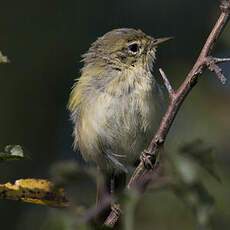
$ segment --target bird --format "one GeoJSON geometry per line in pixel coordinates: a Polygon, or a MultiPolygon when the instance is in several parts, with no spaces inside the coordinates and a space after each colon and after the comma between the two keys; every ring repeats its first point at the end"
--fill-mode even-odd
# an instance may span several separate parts
{"type": "Polygon", "coordinates": [[[104,178],[105,189],[110,193],[117,191],[125,187],[126,179],[133,165],[138,161],[140,153],[148,146],[159,124],[164,100],[163,94],[161,88],[152,73],[156,56],[156,52],[158,45],[172,38],[171,37],[155,38],[146,34],[139,29],[127,28],[112,29],[92,43],[89,49],[82,57],[83,66],[80,72],[81,76],[77,78],[73,86],[70,94],[68,106],[73,124],[74,150],[78,149],[85,160],[96,164],[104,178]]]}

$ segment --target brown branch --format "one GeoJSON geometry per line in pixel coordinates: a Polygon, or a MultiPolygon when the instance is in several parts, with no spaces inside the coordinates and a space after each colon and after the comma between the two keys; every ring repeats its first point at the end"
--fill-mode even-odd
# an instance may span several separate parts
{"type": "MultiPolygon", "coordinates": [[[[161,69],[161,73],[166,87],[169,93],[170,100],[168,108],[165,114],[162,119],[160,126],[149,146],[141,155],[141,160],[139,164],[135,170],[128,184],[128,189],[134,189],[143,190],[146,186],[152,179],[149,178],[148,182],[146,182],[146,178],[157,168],[156,160],[158,155],[159,150],[165,142],[166,137],[173,122],[183,102],[189,93],[196,84],[200,76],[204,71],[207,68],[215,72],[218,78],[223,82],[225,82],[225,79],[221,73],[221,69],[216,67],[218,63],[230,60],[228,59],[224,59],[222,60],[210,57],[210,54],[213,48],[216,41],[220,36],[229,19],[230,7],[230,0],[223,0],[220,5],[221,13],[217,21],[205,43],[200,53],[200,54],[191,70],[186,77],[186,78],[177,91],[174,92],[166,76],[161,69]],[[150,160],[152,163],[148,164],[150,160]]],[[[107,218],[105,222],[107,227],[113,227],[118,220],[119,215],[112,210],[110,214],[107,218]]]]}

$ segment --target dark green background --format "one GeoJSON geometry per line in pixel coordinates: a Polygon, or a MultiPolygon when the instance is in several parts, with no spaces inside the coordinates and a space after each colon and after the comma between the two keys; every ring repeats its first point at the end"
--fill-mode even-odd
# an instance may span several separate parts
{"type": "MultiPolygon", "coordinates": [[[[72,150],[71,124],[66,106],[73,79],[79,76],[80,57],[97,37],[112,29],[120,27],[129,27],[138,28],[155,37],[166,36],[175,36],[174,40],[160,48],[158,54],[157,67],[163,67],[175,87],[184,79],[185,75],[193,63],[219,13],[218,6],[218,1],[210,0],[195,1],[172,0],[134,0],[98,1],[88,0],[12,1],[1,1],[0,8],[0,50],[12,60],[10,64],[0,66],[0,148],[8,144],[22,144],[32,159],[27,161],[5,163],[0,166],[1,183],[17,179],[30,177],[45,178],[49,176],[49,167],[58,160],[69,159],[77,160],[72,150]]],[[[216,212],[213,225],[215,229],[230,229],[230,168],[230,150],[230,82],[223,86],[218,82],[213,74],[208,74],[203,75],[199,85],[195,88],[180,111],[167,140],[166,147],[168,151],[187,141],[200,138],[215,147],[218,160],[219,173],[223,183],[218,183],[207,176],[206,182],[209,189],[216,199],[216,212]]],[[[190,212],[172,195],[162,193],[144,196],[143,203],[138,206],[137,219],[137,229],[159,229],[194,229],[194,221],[190,212]]],[[[51,209],[12,201],[0,201],[0,209],[1,229],[45,229],[43,221],[51,209]]],[[[230,30],[228,26],[218,43],[214,52],[218,56],[230,56],[230,30]]],[[[223,68],[226,76],[230,77],[230,65],[224,64],[223,68]]]]}

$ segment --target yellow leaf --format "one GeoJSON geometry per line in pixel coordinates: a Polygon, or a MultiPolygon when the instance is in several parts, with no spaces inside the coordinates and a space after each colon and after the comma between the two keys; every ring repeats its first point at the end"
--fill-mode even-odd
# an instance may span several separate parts
{"type": "Polygon", "coordinates": [[[46,205],[54,207],[64,207],[68,206],[68,202],[66,198],[64,193],[64,189],[60,188],[56,188],[53,183],[47,180],[43,179],[18,179],[14,184],[8,183],[4,184],[0,184],[0,199],[5,199],[18,200],[31,203],[36,204],[46,205]]]}

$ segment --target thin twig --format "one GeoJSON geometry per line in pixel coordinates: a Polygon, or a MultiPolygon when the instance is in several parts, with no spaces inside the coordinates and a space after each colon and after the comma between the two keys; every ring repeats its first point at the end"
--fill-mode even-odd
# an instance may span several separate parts
{"type": "MultiPolygon", "coordinates": [[[[207,59],[213,48],[215,43],[222,33],[224,28],[227,23],[229,18],[230,8],[230,0],[225,0],[221,2],[221,13],[217,21],[205,43],[200,53],[200,54],[191,70],[188,74],[186,78],[179,88],[174,94],[173,98],[170,102],[167,110],[161,122],[160,126],[158,130],[147,149],[143,152],[148,154],[148,158],[153,161],[158,158],[156,156],[160,148],[164,143],[165,139],[174,120],[183,102],[198,80],[198,78],[208,66],[207,63],[207,59]]],[[[150,172],[155,170],[155,168],[147,167],[143,160],[142,160],[137,167],[132,176],[128,184],[128,189],[135,189],[138,187],[144,187],[146,184],[146,180],[144,184],[143,182],[145,177],[150,172]]],[[[113,227],[118,220],[111,218],[106,220],[106,225],[109,227],[113,227]]],[[[108,217],[113,216],[113,209],[108,217]]],[[[217,72],[214,70],[218,76],[218,70],[217,72]]],[[[141,158],[144,159],[144,157],[141,158]]]]}
{"type": "Polygon", "coordinates": [[[208,68],[210,71],[215,73],[217,77],[221,82],[223,84],[225,84],[227,80],[223,73],[222,74],[222,69],[217,65],[218,63],[229,62],[230,62],[230,58],[217,58],[210,56],[206,58],[206,64],[208,68]]]}
{"type": "Polygon", "coordinates": [[[215,58],[217,57],[213,58],[213,59],[216,64],[226,62],[230,62],[230,58],[215,58]]]}
{"type": "MultiPolygon", "coordinates": [[[[216,63],[218,63],[216,59],[217,58],[209,57],[208,56],[206,63],[207,66],[210,71],[215,73],[218,79],[223,84],[225,84],[227,80],[225,76],[223,75],[222,70],[216,63]]],[[[222,61],[218,60],[220,61],[218,62],[224,62],[222,61]]]]}
{"type": "Polygon", "coordinates": [[[170,99],[173,99],[175,95],[175,92],[171,84],[170,83],[170,82],[167,77],[164,71],[160,68],[159,71],[161,75],[164,82],[164,84],[169,94],[170,99]]]}

